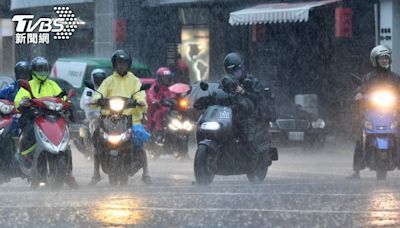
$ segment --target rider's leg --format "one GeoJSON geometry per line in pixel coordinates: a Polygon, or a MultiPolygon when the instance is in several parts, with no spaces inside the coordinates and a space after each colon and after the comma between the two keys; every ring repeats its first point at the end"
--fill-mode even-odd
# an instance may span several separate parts
{"type": "Polygon", "coordinates": [[[94,167],[93,174],[91,181],[89,184],[90,185],[94,185],[98,183],[101,179],[100,172],[100,162],[101,146],[99,130],[97,129],[96,129],[93,135],[93,142],[95,150],[93,160],[94,167]]]}
{"type": "Polygon", "coordinates": [[[137,153],[140,157],[142,165],[143,172],[142,175],[142,181],[147,184],[151,184],[151,180],[149,174],[148,165],[147,156],[145,151],[143,147],[144,146],[136,146],[138,145],[134,146],[134,150],[138,152],[137,153]]]}
{"type": "Polygon", "coordinates": [[[352,179],[359,179],[360,177],[360,170],[365,169],[365,161],[363,149],[363,143],[362,145],[363,140],[363,136],[361,134],[360,136],[356,143],[354,151],[353,163],[353,167],[354,173],[350,176],[347,178],[352,179]]]}

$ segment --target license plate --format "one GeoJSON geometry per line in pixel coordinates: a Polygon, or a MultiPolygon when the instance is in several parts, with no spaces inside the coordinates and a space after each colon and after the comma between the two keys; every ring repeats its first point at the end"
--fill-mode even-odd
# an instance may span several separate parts
{"type": "Polygon", "coordinates": [[[304,141],[304,132],[289,132],[288,135],[288,139],[292,141],[304,141]]]}
{"type": "Polygon", "coordinates": [[[118,150],[110,150],[110,155],[113,156],[118,156],[118,152],[119,154],[118,150]]]}

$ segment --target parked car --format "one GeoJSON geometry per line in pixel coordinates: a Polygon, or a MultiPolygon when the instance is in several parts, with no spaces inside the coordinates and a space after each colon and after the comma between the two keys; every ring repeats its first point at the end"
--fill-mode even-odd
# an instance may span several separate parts
{"type": "MultiPolygon", "coordinates": [[[[77,96],[74,97],[72,101],[77,109],[77,118],[78,124],[72,125],[70,130],[72,132],[76,132],[79,130],[80,124],[85,118],[84,111],[80,109],[79,104],[82,92],[85,88],[84,81],[91,81],[91,75],[92,70],[99,68],[104,70],[107,74],[107,75],[111,75],[112,71],[112,64],[109,58],[78,57],[75,58],[59,58],[53,66],[51,71],[50,78],[58,83],[61,87],[67,91],[71,88],[74,88],[77,92],[77,96]]],[[[139,77],[142,83],[154,83],[155,79],[149,68],[145,65],[137,62],[133,62],[130,69],[137,77],[139,77]]]]}
{"type": "Polygon", "coordinates": [[[276,121],[270,123],[270,132],[275,140],[284,141],[288,140],[293,141],[303,142],[307,145],[317,147],[321,147],[324,145],[327,133],[325,120],[319,116],[318,109],[318,102],[316,94],[296,95],[297,101],[311,100],[314,105],[296,103],[285,94],[282,90],[274,89],[275,104],[277,117],[276,121]]]}
{"type": "MultiPolygon", "coordinates": [[[[274,141],[292,141],[303,142],[303,145],[315,147],[320,147],[324,145],[327,133],[325,120],[318,115],[318,111],[315,105],[310,106],[304,103],[308,102],[297,102],[303,105],[297,104],[285,94],[284,90],[274,88],[276,89],[272,89],[275,99],[276,113],[277,117],[276,121],[270,123],[270,132],[274,141]]],[[[190,101],[191,105],[199,98],[210,95],[208,91],[202,91],[199,86],[199,82],[192,85],[192,92],[187,96],[190,101]]],[[[193,120],[196,121],[201,114],[191,106],[191,114],[193,120]]],[[[315,98],[315,95],[299,95],[297,101],[307,100],[307,98],[315,98]]],[[[209,83],[209,91],[213,91],[219,88],[219,83],[209,83]]],[[[319,103],[313,99],[312,99],[314,103],[319,103]]]]}

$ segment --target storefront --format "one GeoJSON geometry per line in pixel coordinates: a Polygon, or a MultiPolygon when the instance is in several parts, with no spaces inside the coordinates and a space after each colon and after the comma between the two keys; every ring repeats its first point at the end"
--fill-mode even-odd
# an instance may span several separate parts
{"type": "Polygon", "coordinates": [[[396,0],[380,0],[378,4],[376,4],[376,10],[377,14],[376,17],[377,21],[376,26],[376,40],[377,44],[383,44],[388,46],[392,48],[392,70],[395,72],[400,74],[400,1],[396,0]]]}

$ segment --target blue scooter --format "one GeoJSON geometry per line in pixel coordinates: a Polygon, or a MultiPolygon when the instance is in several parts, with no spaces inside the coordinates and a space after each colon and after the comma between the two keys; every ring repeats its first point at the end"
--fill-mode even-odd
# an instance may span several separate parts
{"type": "Polygon", "coordinates": [[[385,180],[387,175],[387,171],[392,171],[398,166],[399,156],[399,133],[398,118],[399,98],[394,89],[388,86],[379,87],[369,91],[364,97],[365,107],[363,133],[363,153],[366,165],[371,170],[375,170],[377,179],[380,180],[385,180]]]}

